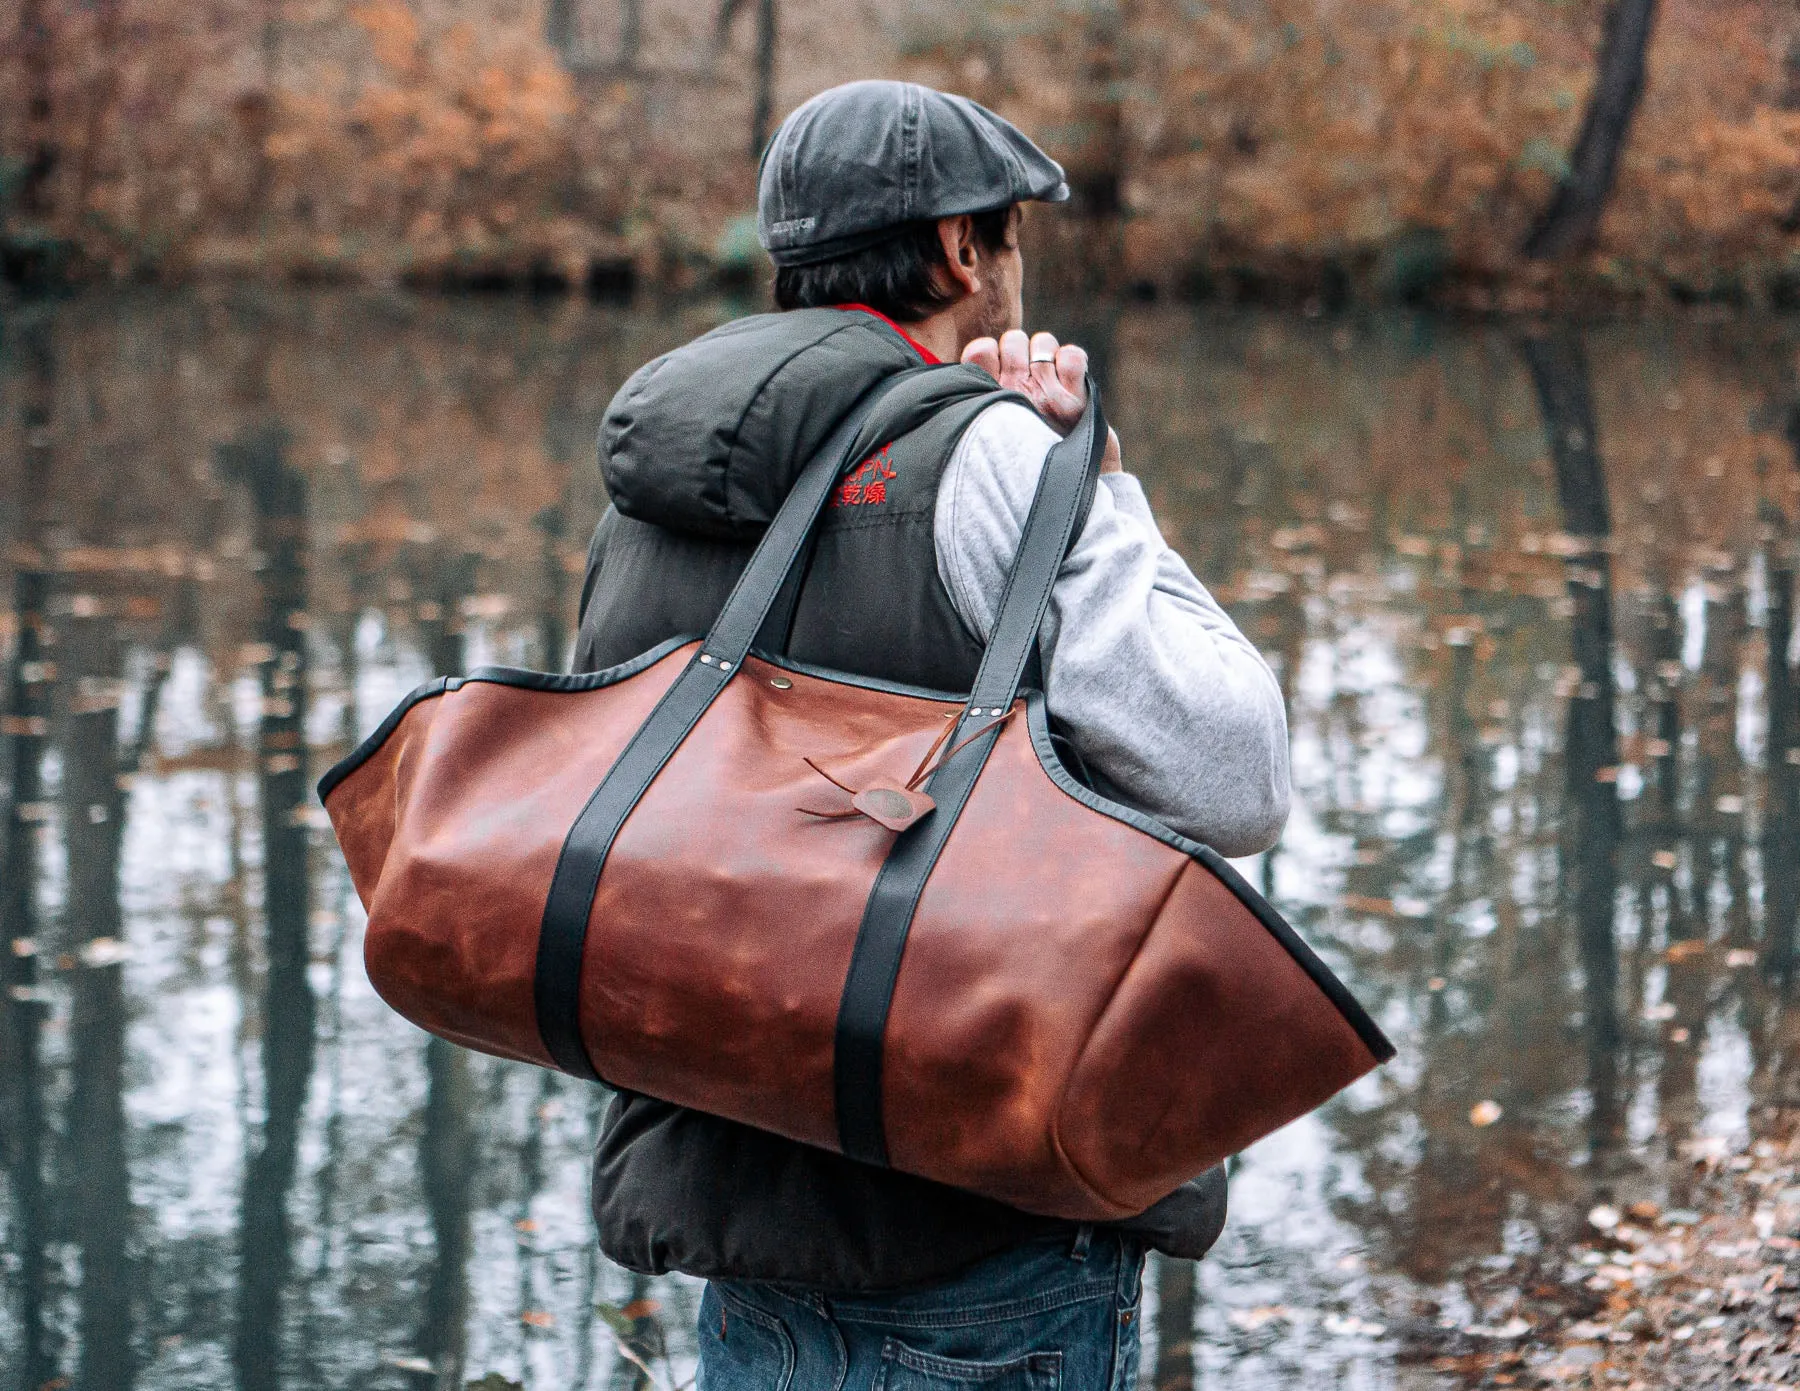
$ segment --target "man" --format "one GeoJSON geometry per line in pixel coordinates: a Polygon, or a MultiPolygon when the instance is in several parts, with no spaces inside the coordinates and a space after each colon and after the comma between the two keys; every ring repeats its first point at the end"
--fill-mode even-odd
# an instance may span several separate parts
{"type": "MultiPolygon", "coordinates": [[[[863,81],[822,93],[788,116],[763,157],[758,231],[776,266],[776,313],[737,321],[647,365],[615,397],[601,432],[601,463],[613,502],[591,546],[576,667],[590,671],[628,660],[671,636],[705,632],[798,470],[874,384],[924,362],[967,377],[972,366],[1029,398],[1037,410],[977,393],[878,449],[844,479],[827,510],[790,632],[791,659],[939,690],[967,691],[997,612],[1044,457],[1085,407],[1085,353],[1022,327],[1021,203],[1066,199],[1062,170],[1013,126],[968,100],[908,84],[863,81]]],[[[1216,1237],[1225,1213],[1223,1173],[1203,1175],[1131,1223],[1080,1228],[639,1096],[614,1101],[595,1162],[593,1202],[604,1251],[639,1272],[681,1270],[710,1280],[701,1308],[699,1391],[1058,1387],[1129,1390],[1135,1379],[1139,1280],[1145,1247],[1198,1257],[1216,1237]]],[[[1267,849],[1285,821],[1289,791],[1284,703],[1267,665],[1162,538],[1113,434],[1087,521],[1059,574],[1041,639],[1045,696],[1060,736],[1094,785],[1230,856],[1267,849]]]]}

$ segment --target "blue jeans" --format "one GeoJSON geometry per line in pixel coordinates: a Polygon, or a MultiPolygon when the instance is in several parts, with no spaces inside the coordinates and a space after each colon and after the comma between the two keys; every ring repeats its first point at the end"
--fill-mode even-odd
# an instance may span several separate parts
{"type": "Polygon", "coordinates": [[[896,1294],[836,1297],[744,1282],[709,1282],[700,1305],[698,1391],[1056,1391],[1135,1391],[1139,1346],[1138,1320],[1144,1248],[1110,1231],[1089,1235],[1036,1241],[994,1256],[943,1283],[896,1294]]]}

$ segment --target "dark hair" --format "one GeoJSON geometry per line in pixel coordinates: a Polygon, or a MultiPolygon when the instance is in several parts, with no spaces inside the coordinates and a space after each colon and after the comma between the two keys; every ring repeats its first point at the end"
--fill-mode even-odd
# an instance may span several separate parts
{"type": "MultiPolygon", "coordinates": [[[[904,224],[892,237],[839,258],[812,264],[777,268],[773,295],[778,309],[787,310],[852,303],[865,305],[899,322],[917,321],[956,302],[957,296],[940,284],[934,273],[945,261],[936,219],[904,224]]],[[[984,254],[995,254],[1007,247],[1012,208],[1008,206],[972,215],[974,239],[984,254]]]]}

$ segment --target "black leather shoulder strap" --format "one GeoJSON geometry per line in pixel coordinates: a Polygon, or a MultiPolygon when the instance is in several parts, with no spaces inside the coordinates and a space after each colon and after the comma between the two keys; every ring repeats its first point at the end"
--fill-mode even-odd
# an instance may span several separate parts
{"type": "Polygon", "coordinates": [[[866,904],[840,1005],[835,1036],[835,1097],[840,1146],[850,1158],[884,1166],[888,1161],[883,1114],[882,1065],[887,1018],[912,920],[926,883],[999,736],[998,728],[973,738],[975,731],[1011,708],[1031,657],[1057,575],[1090,506],[1107,435],[1096,386],[1089,380],[1089,407],[1072,433],[1049,451],[984,658],[954,741],[970,740],[930,777],[929,788],[937,807],[897,837],[866,904]]]}

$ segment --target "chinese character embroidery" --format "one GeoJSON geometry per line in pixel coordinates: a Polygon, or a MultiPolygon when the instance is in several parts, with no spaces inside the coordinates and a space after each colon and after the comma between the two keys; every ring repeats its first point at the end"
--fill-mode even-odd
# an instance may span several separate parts
{"type": "Polygon", "coordinates": [[[836,489],[831,500],[831,506],[836,507],[882,504],[887,501],[887,481],[898,475],[891,461],[891,444],[885,445],[856,468],[836,489]]]}

